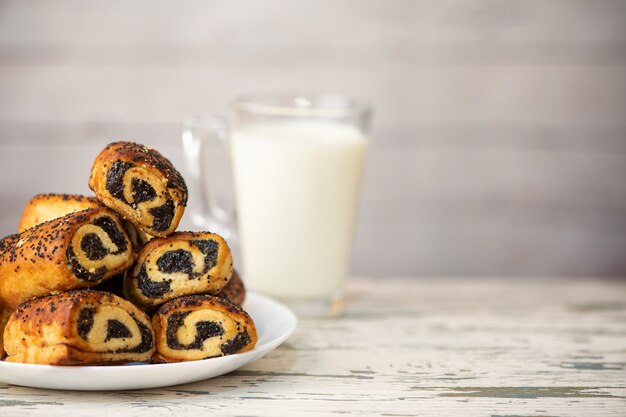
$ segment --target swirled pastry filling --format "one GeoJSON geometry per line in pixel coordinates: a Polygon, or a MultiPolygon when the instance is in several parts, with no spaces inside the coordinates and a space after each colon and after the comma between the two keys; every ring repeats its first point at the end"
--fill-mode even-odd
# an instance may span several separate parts
{"type": "Polygon", "coordinates": [[[235,353],[240,350],[251,341],[247,330],[238,323],[220,314],[209,311],[202,310],[193,312],[176,312],[168,317],[167,328],[167,344],[171,349],[182,350],[200,350],[208,354],[205,358],[225,355],[235,353]]]}
{"type": "Polygon", "coordinates": [[[111,217],[107,215],[102,215],[79,227],[75,232],[66,251],[67,262],[74,275],[84,281],[97,282],[109,277],[118,272],[127,262],[132,253],[132,245],[118,223],[111,217]]]}
{"type": "Polygon", "coordinates": [[[101,305],[102,306],[82,307],[76,322],[76,331],[82,340],[89,343],[91,349],[99,352],[120,353],[144,353],[153,348],[154,342],[150,331],[146,324],[134,319],[126,310],[117,306],[101,305]]]}
{"type": "Polygon", "coordinates": [[[157,348],[156,361],[175,361],[204,359],[232,354],[252,349],[256,342],[256,330],[250,317],[242,310],[226,300],[206,295],[198,295],[179,298],[168,303],[161,307],[154,317],[157,342],[157,348]]]}
{"type": "MultiPolygon", "coordinates": [[[[198,281],[216,264],[218,244],[212,240],[177,242],[178,249],[158,251],[150,255],[142,265],[138,275],[138,287],[146,296],[157,298],[161,297],[169,291],[176,291],[187,287],[202,286],[202,282],[198,281]]],[[[207,276],[205,280],[210,281],[211,277],[207,276]]]]}
{"type": "Polygon", "coordinates": [[[167,230],[173,222],[176,204],[167,191],[167,183],[152,172],[142,167],[136,166],[129,162],[116,161],[111,164],[106,176],[106,189],[113,197],[136,211],[138,221],[143,225],[155,231],[160,232],[167,230]]]}
{"type": "Polygon", "coordinates": [[[222,290],[232,275],[232,256],[227,244],[220,236],[210,233],[201,233],[179,232],[164,238],[157,238],[153,240],[143,249],[133,270],[126,275],[125,284],[127,296],[136,303],[144,307],[149,307],[179,296],[201,293],[217,293],[222,290]]]}

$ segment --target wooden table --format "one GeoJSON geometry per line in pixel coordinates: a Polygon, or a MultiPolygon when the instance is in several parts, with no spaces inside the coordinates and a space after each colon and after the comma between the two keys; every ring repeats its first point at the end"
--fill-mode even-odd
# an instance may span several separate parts
{"type": "Polygon", "coordinates": [[[264,358],[229,375],[188,385],[141,391],[109,392],[98,393],[42,390],[0,384],[0,416],[167,416],[190,415],[286,416],[357,415],[402,416],[408,415],[477,416],[626,416],[626,281],[530,279],[435,279],[405,280],[388,278],[375,280],[351,280],[347,313],[342,319],[302,320],[294,336],[281,347],[264,358]]]}

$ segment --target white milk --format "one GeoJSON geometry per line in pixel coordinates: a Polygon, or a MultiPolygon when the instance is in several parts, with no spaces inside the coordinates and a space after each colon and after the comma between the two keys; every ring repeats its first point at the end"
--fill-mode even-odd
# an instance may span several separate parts
{"type": "Polygon", "coordinates": [[[341,289],[347,273],[351,250],[356,208],[367,144],[366,138],[354,127],[322,122],[300,122],[255,125],[234,130],[231,138],[242,255],[246,283],[251,289],[280,298],[316,298],[329,297],[341,289]]]}

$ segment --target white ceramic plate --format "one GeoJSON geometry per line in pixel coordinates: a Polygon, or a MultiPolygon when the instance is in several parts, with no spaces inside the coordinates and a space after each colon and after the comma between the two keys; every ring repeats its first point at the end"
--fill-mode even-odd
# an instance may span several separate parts
{"type": "Polygon", "coordinates": [[[225,374],[261,357],[277,347],[289,337],[296,328],[297,320],[292,311],[282,304],[267,297],[253,293],[248,293],[244,307],[254,320],[258,334],[258,343],[254,349],[244,353],[198,361],[167,364],[151,364],[137,363],[118,366],[59,366],[24,364],[0,361],[0,382],[39,388],[77,390],[121,390],[155,388],[193,382],[225,374]]]}

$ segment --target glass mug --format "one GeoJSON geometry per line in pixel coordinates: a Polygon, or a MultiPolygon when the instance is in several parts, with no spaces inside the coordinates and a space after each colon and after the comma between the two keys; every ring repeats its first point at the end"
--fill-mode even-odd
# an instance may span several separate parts
{"type": "Polygon", "coordinates": [[[189,174],[196,187],[203,195],[202,204],[192,215],[197,225],[221,234],[230,241],[239,241],[243,267],[242,274],[248,288],[284,301],[300,315],[335,315],[341,313],[353,239],[357,204],[368,142],[371,108],[367,104],[339,95],[268,95],[245,96],[232,102],[228,108],[226,120],[214,119],[192,119],[186,122],[183,133],[183,148],[189,174]],[[211,139],[224,143],[232,161],[237,217],[220,207],[207,188],[206,166],[202,161],[203,149],[211,139]]]}

